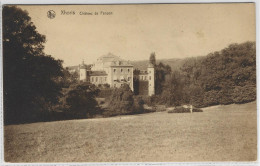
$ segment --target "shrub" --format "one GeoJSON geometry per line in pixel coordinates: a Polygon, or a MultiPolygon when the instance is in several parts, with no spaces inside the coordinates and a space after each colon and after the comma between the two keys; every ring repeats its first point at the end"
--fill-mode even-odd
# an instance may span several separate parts
{"type": "Polygon", "coordinates": [[[111,98],[109,104],[109,110],[113,112],[113,114],[118,115],[127,114],[131,114],[134,110],[134,102],[133,93],[130,88],[127,84],[123,84],[120,88],[116,88],[113,90],[111,98]]]}
{"type": "Polygon", "coordinates": [[[98,93],[98,89],[96,89],[96,87],[90,84],[82,83],[78,85],[77,85],[70,90],[67,95],[66,99],[66,103],[68,106],[69,111],[73,113],[76,117],[81,118],[90,117],[96,113],[97,113],[98,108],[98,104],[95,98],[96,97],[98,93]]]}
{"type": "Polygon", "coordinates": [[[161,112],[166,111],[166,106],[164,105],[155,105],[157,106],[153,106],[153,109],[157,112],[161,112]]]}
{"type": "Polygon", "coordinates": [[[145,101],[143,102],[149,106],[155,106],[157,104],[166,104],[162,101],[161,100],[161,96],[159,95],[154,95],[150,96],[142,96],[142,99],[145,101]]]}
{"type": "Polygon", "coordinates": [[[141,99],[143,98],[139,96],[139,97],[134,100],[134,109],[133,113],[141,113],[145,112],[144,109],[144,103],[145,103],[143,99],[141,99]]]}
{"type": "MultiPolygon", "coordinates": [[[[177,106],[179,107],[176,107],[172,110],[168,111],[168,113],[190,113],[190,108],[186,108],[182,106],[177,106]]],[[[191,111],[196,112],[203,112],[201,109],[197,108],[193,108],[193,110],[191,111]]]]}
{"type": "Polygon", "coordinates": [[[189,108],[185,108],[180,106],[178,107],[177,107],[172,110],[168,111],[168,113],[189,113],[190,111],[190,109],[189,108]]]}
{"type": "Polygon", "coordinates": [[[103,89],[105,88],[102,89],[101,87],[99,94],[98,92],[98,97],[103,98],[110,98],[112,94],[112,89],[108,88],[103,89]]]}
{"type": "Polygon", "coordinates": [[[193,108],[193,112],[203,112],[203,110],[199,108],[193,108]]]}

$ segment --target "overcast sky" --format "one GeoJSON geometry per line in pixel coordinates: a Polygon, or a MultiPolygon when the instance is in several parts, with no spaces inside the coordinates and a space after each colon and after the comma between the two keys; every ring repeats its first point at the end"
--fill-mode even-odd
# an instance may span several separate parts
{"type": "Polygon", "coordinates": [[[211,52],[218,51],[226,47],[232,43],[241,43],[247,41],[255,41],[255,8],[254,4],[244,3],[238,4],[184,4],[124,5],[80,5],[76,6],[66,5],[59,5],[53,6],[49,5],[33,6],[18,6],[28,11],[39,33],[46,35],[47,41],[45,45],[45,52],[53,57],[64,60],[64,66],[77,65],[82,62],[83,58],[87,64],[94,62],[98,57],[110,52],[127,60],[141,60],[148,59],[151,52],[156,52],[157,59],[172,58],[182,58],[195,56],[206,55],[211,52]],[[56,12],[56,17],[52,19],[47,18],[47,13],[50,9],[56,12]],[[62,10],[68,11],[74,11],[76,15],[62,15],[62,10]],[[93,15],[80,15],[80,12],[92,12],[93,15]],[[107,12],[112,12],[112,15],[102,15],[100,11],[107,12]],[[98,12],[98,15],[94,15],[94,12],[98,12]]]}

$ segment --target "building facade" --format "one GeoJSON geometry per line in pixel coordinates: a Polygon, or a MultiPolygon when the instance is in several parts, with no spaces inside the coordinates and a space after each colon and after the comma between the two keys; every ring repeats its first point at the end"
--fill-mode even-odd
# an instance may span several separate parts
{"type": "Polygon", "coordinates": [[[109,54],[102,56],[95,62],[91,65],[87,65],[83,63],[77,67],[69,67],[69,71],[78,72],[79,74],[79,80],[83,82],[89,82],[98,86],[102,85],[106,85],[112,88],[119,88],[123,84],[128,84],[132,91],[136,91],[138,89],[134,89],[134,83],[141,81],[142,82],[146,82],[148,86],[146,86],[144,90],[140,90],[146,92],[142,95],[148,95],[150,96],[155,94],[155,87],[154,83],[155,79],[154,74],[155,74],[154,65],[149,64],[146,71],[138,72],[134,72],[134,66],[128,61],[124,60],[119,57],[109,53],[109,54]]]}

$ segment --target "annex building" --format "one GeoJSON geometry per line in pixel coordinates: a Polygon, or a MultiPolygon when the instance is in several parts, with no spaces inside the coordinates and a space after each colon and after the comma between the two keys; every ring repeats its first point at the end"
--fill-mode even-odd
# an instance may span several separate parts
{"type": "Polygon", "coordinates": [[[155,72],[153,64],[147,64],[147,70],[140,71],[133,66],[130,62],[119,57],[109,53],[98,58],[93,64],[89,65],[84,64],[84,60],[81,65],[68,67],[69,72],[78,72],[79,77],[79,81],[92,83],[98,86],[103,85],[107,85],[111,88],[119,88],[123,84],[128,84],[132,91],[135,91],[143,95],[148,95],[150,96],[155,94],[155,72]],[[139,85],[143,85],[140,88],[139,85]]]}

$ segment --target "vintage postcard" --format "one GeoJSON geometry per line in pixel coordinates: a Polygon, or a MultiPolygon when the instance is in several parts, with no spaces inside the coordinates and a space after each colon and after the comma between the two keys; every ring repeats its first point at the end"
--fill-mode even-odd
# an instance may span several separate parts
{"type": "Polygon", "coordinates": [[[93,5],[10,5],[6,4],[2,6],[3,81],[4,163],[46,163],[97,162],[257,162],[257,118],[256,85],[256,18],[255,3],[201,3],[199,4],[127,4],[93,5]]]}

